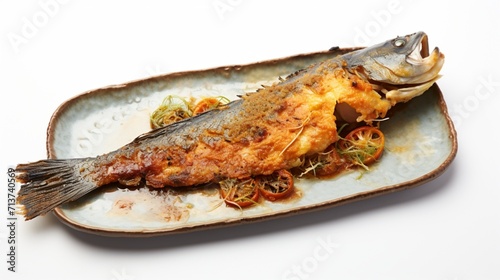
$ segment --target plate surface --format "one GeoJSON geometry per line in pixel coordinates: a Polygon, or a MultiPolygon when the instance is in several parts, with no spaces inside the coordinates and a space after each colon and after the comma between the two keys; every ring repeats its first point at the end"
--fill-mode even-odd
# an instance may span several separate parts
{"type": "MultiPolygon", "coordinates": [[[[370,167],[370,171],[353,170],[329,179],[296,179],[297,193],[290,199],[283,202],[264,202],[242,211],[225,205],[216,189],[211,187],[154,191],[147,188],[127,189],[114,185],[97,190],[79,200],[55,209],[56,217],[73,228],[97,234],[116,236],[145,236],[166,234],[259,220],[293,214],[337,205],[419,185],[435,178],[446,169],[455,157],[457,150],[456,134],[439,87],[435,85],[424,94],[397,108],[390,119],[382,123],[381,128],[386,137],[386,146],[382,160],[370,167]]],[[[49,158],[70,158],[94,156],[112,151],[130,142],[137,136],[150,130],[149,117],[167,95],[190,97],[223,96],[233,99],[246,92],[252,92],[264,85],[269,85],[288,75],[313,63],[348,52],[354,49],[338,49],[332,51],[301,55],[241,66],[231,66],[205,70],[169,74],[109,87],[92,90],[67,101],[58,108],[52,117],[48,129],[47,146],[49,158]]]]}

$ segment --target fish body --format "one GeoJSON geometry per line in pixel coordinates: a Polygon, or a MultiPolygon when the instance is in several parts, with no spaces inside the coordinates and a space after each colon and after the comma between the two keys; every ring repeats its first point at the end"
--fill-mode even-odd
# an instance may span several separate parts
{"type": "Polygon", "coordinates": [[[355,113],[351,122],[365,122],[369,124],[374,120],[385,117],[389,109],[399,102],[405,102],[427,90],[439,77],[438,73],[443,64],[444,56],[437,48],[429,54],[426,33],[421,32],[390,40],[378,45],[324,61],[297,72],[278,83],[244,95],[239,99],[221,107],[143,134],[118,150],[93,158],[69,159],[48,159],[16,166],[17,178],[22,184],[17,199],[27,220],[48,212],[64,203],[75,200],[95,189],[113,182],[119,182],[126,185],[137,185],[142,181],[154,188],[189,186],[219,181],[228,178],[242,179],[258,175],[266,175],[278,170],[294,168],[301,164],[301,158],[322,152],[338,139],[337,118],[345,113],[343,107],[355,113]]]}

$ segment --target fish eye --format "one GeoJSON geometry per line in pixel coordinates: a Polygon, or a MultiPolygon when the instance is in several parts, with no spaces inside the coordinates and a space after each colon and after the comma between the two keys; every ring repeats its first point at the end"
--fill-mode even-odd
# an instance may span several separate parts
{"type": "Polygon", "coordinates": [[[394,39],[393,45],[396,47],[402,47],[406,44],[406,40],[404,39],[396,39],[395,41],[394,39]]]}

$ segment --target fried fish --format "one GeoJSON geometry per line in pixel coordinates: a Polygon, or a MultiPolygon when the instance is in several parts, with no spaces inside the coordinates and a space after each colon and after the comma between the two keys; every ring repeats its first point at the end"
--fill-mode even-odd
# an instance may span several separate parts
{"type": "Polygon", "coordinates": [[[192,186],[231,178],[240,179],[261,175],[267,175],[279,170],[289,170],[301,164],[301,158],[320,153],[339,140],[337,118],[350,112],[350,122],[363,122],[370,125],[373,121],[385,117],[389,109],[397,103],[405,102],[425,92],[440,77],[439,72],[444,62],[444,56],[437,47],[429,53],[427,34],[420,32],[409,35],[398,37],[376,45],[324,61],[292,74],[278,83],[244,95],[239,99],[217,108],[141,135],[130,143],[115,151],[92,158],[60,159],[48,159],[16,166],[17,180],[22,183],[17,199],[26,220],[42,215],[67,202],[75,200],[102,186],[115,182],[131,186],[143,182],[153,188],[192,186]]]}

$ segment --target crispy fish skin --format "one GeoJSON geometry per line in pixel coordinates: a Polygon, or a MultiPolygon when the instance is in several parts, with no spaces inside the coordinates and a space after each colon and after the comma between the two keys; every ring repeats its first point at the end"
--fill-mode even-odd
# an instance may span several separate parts
{"type": "Polygon", "coordinates": [[[147,185],[158,188],[196,185],[228,178],[244,178],[255,175],[270,174],[276,170],[287,169],[299,166],[301,156],[319,153],[338,140],[335,112],[336,104],[344,103],[356,110],[358,122],[364,121],[369,123],[374,119],[383,118],[394,103],[404,102],[422,93],[431,86],[438,77],[444,57],[436,48],[429,56],[426,35],[420,32],[391,40],[376,46],[325,61],[291,75],[283,81],[246,95],[220,109],[215,109],[142,135],[118,150],[93,158],[54,160],[49,159],[17,166],[17,180],[23,184],[18,194],[18,201],[27,220],[46,213],[66,202],[74,200],[101,186],[114,182],[119,182],[126,185],[137,185],[143,178],[147,185]]]}

